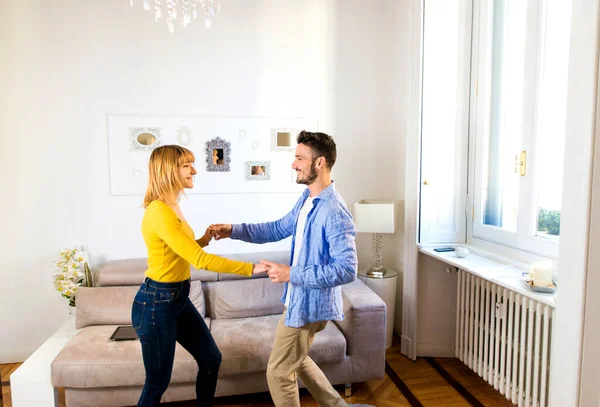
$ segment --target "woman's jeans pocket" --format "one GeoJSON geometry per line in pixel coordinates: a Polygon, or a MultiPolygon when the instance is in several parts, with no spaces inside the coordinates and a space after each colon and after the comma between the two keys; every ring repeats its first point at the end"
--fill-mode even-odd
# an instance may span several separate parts
{"type": "Polygon", "coordinates": [[[136,331],[140,330],[146,319],[146,313],[149,308],[149,301],[153,300],[149,294],[144,292],[140,290],[136,295],[133,302],[131,318],[132,318],[132,325],[136,331]]]}
{"type": "Polygon", "coordinates": [[[156,304],[163,304],[170,303],[176,300],[179,296],[182,290],[178,288],[171,288],[167,289],[160,289],[155,292],[156,304]]]}

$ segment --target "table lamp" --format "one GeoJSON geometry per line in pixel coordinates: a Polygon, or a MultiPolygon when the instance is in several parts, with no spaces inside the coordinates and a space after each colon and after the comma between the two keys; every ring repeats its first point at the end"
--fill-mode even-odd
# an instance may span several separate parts
{"type": "Polygon", "coordinates": [[[387,272],[383,267],[382,242],[382,233],[394,233],[396,226],[396,201],[384,200],[362,200],[354,204],[354,220],[358,233],[373,233],[373,238],[372,245],[373,249],[372,264],[371,268],[367,271],[367,275],[375,277],[382,277],[387,272]]]}

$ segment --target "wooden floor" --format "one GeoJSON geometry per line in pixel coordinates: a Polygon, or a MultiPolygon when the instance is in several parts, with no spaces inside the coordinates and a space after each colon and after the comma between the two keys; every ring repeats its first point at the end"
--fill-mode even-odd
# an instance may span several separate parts
{"type": "Polygon", "coordinates": [[[22,363],[14,363],[12,364],[4,364],[0,365],[0,379],[1,389],[0,393],[2,398],[1,399],[0,406],[12,406],[12,403],[10,401],[10,390],[9,379],[12,372],[16,370],[22,363]]]}
{"type": "MultiPolygon", "coordinates": [[[[394,339],[394,345],[387,351],[386,362],[386,376],[381,380],[353,384],[353,395],[345,399],[349,403],[357,403],[368,404],[379,407],[414,406],[434,407],[505,406],[514,406],[506,398],[498,393],[478,376],[456,359],[430,358],[420,358],[414,362],[401,355],[398,337],[394,339]]],[[[269,393],[258,394],[218,398],[214,405],[224,407],[273,407],[269,393]]],[[[12,407],[10,399],[10,375],[20,364],[1,364],[2,401],[0,406],[12,407]]],[[[316,407],[317,403],[307,391],[301,390],[301,406],[306,407],[316,407]]],[[[164,403],[165,407],[193,407],[195,402],[164,403]]],[[[343,387],[336,387],[343,395],[343,387]]],[[[60,405],[64,406],[64,396],[60,405]]]]}

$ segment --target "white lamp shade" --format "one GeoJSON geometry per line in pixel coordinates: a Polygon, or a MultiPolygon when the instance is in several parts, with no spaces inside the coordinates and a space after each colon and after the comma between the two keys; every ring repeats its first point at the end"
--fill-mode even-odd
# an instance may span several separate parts
{"type": "Polygon", "coordinates": [[[394,233],[396,226],[396,201],[372,200],[362,200],[354,204],[354,221],[358,232],[365,233],[394,233]]]}

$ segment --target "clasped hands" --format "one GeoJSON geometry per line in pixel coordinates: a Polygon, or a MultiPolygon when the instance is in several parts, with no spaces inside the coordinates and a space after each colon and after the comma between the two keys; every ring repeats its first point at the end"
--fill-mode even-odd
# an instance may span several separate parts
{"type": "Polygon", "coordinates": [[[272,262],[265,260],[261,260],[259,264],[255,264],[253,270],[254,274],[265,272],[267,273],[272,282],[290,282],[290,266],[282,264],[272,262]]]}
{"type": "Polygon", "coordinates": [[[231,233],[232,227],[231,225],[219,224],[213,224],[208,227],[202,237],[195,241],[202,247],[207,246],[213,238],[217,240],[230,237],[231,233]]]}
{"type": "MultiPolygon", "coordinates": [[[[290,266],[272,262],[265,260],[261,260],[260,263],[253,264],[253,274],[257,274],[266,272],[272,282],[290,282],[290,266]]],[[[207,228],[204,235],[199,239],[197,241],[200,246],[205,247],[213,239],[218,240],[231,237],[232,225],[228,224],[213,224],[207,228]]]]}

